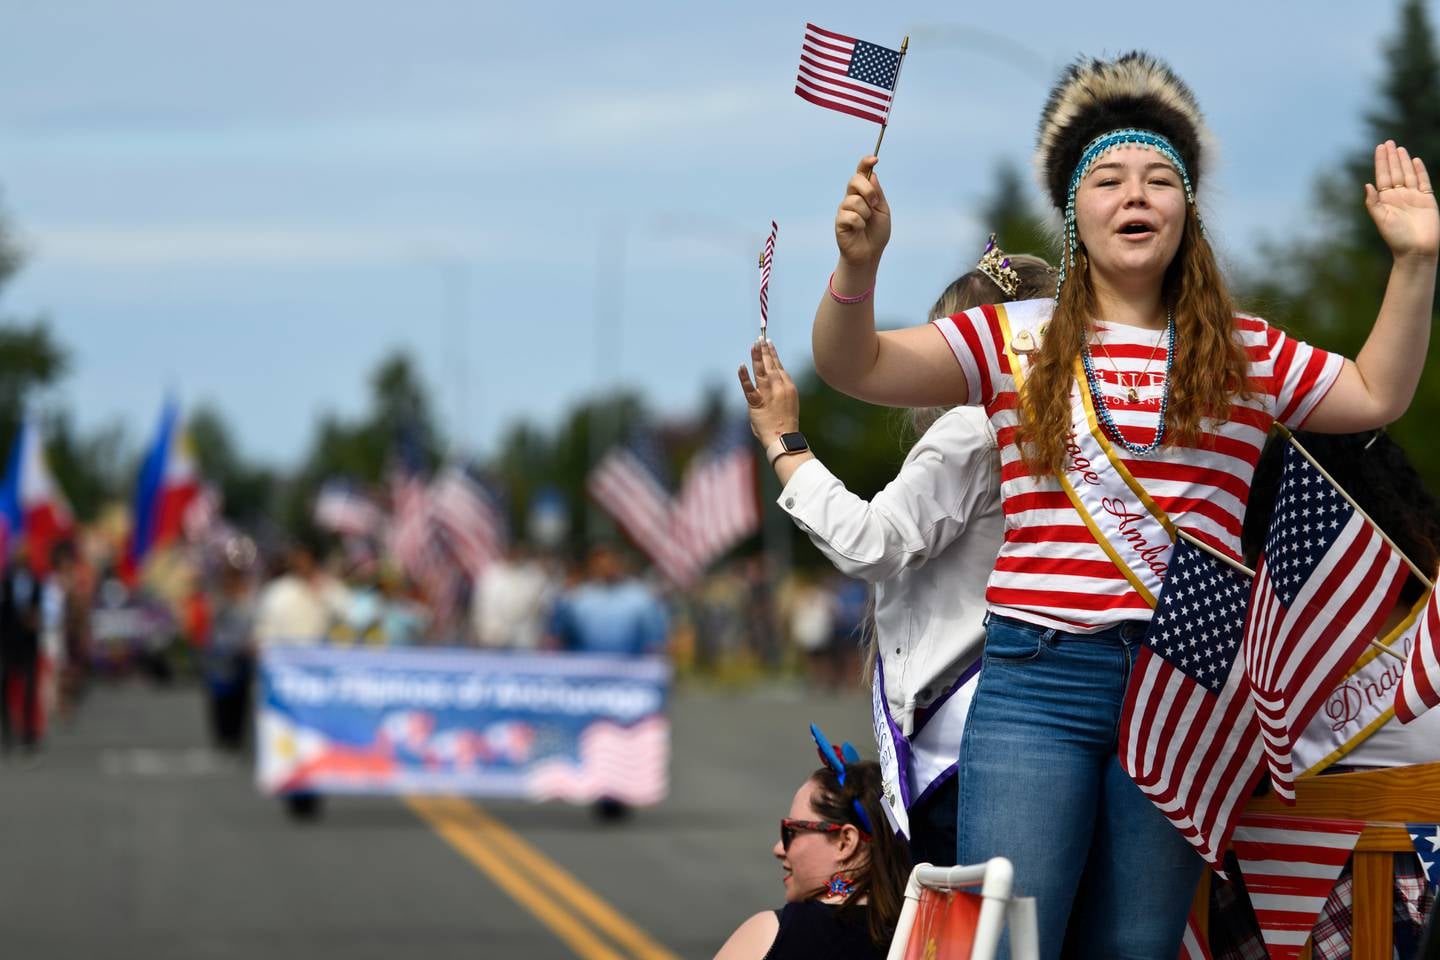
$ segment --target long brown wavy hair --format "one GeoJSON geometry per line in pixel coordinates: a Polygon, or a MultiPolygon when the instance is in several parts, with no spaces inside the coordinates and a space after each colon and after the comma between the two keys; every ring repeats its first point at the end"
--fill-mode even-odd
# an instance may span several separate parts
{"type": "MultiPolygon", "coordinates": [[[[1234,330],[1235,307],[1193,204],[1187,204],[1182,241],[1164,277],[1161,299],[1173,312],[1176,328],[1164,446],[1195,446],[1201,436],[1203,420],[1228,420],[1234,400],[1254,395],[1248,376],[1248,360],[1234,330]]],[[[1078,266],[1061,289],[1056,308],[1026,378],[1020,410],[1020,453],[1033,476],[1064,471],[1065,444],[1073,429],[1070,393],[1075,362],[1092,331],[1091,320],[1098,312],[1083,245],[1076,255],[1078,266]]]]}
{"type": "MultiPolygon", "coordinates": [[[[818,789],[812,794],[810,805],[822,819],[833,823],[852,824],[861,830],[865,829],[855,812],[852,801],[858,801],[876,831],[868,842],[861,845],[864,852],[860,864],[851,871],[854,889],[838,908],[842,915],[855,910],[863,899],[867,903],[866,924],[871,941],[882,950],[888,947],[904,904],[904,893],[911,866],[908,847],[891,829],[881,806],[883,776],[878,763],[871,760],[845,764],[846,782],[843,786],[829,765],[816,770],[811,777],[818,789]]],[[[824,895],[824,888],[813,892],[812,896],[824,895]]]]}

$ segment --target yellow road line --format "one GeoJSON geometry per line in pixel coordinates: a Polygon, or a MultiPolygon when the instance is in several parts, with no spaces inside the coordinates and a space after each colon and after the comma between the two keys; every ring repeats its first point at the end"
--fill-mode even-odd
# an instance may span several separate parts
{"type": "Polygon", "coordinates": [[[578,913],[640,960],[679,960],[673,953],[661,946],[583,883],[497,820],[463,798],[431,798],[409,797],[406,801],[462,853],[487,872],[513,896],[566,941],[581,957],[615,957],[614,953],[536,888],[531,879],[539,880],[578,913]],[[577,930],[588,948],[606,951],[597,955],[577,947],[577,930]],[[493,869],[496,865],[512,882],[507,885],[493,869]],[[548,918],[558,915],[563,924],[559,928],[548,918]],[[533,901],[542,902],[546,913],[543,917],[533,901]],[[512,886],[526,890],[523,898],[512,886]]]}
{"type": "Polygon", "coordinates": [[[679,960],[675,955],[656,942],[583,883],[512,831],[473,804],[468,804],[474,822],[482,828],[487,838],[506,850],[514,860],[527,866],[531,875],[537,877],[557,894],[569,902],[574,909],[628,950],[639,960],[679,960]]]}
{"type": "Polygon", "coordinates": [[[498,885],[548,927],[578,955],[586,960],[625,960],[625,958],[554,902],[497,854],[486,847],[483,839],[465,821],[465,811],[444,798],[406,797],[408,805],[454,848],[493,879],[498,885]]]}

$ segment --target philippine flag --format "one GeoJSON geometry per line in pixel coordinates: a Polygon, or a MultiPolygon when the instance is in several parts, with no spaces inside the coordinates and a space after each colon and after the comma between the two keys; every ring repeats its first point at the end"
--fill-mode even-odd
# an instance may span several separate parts
{"type": "Polygon", "coordinates": [[[5,524],[4,541],[7,547],[23,535],[32,567],[41,577],[49,573],[50,553],[55,544],[71,534],[74,522],[70,507],[49,469],[41,442],[38,425],[28,416],[21,422],[0,490],[0,516],[5,524]]]}
{"type": "Polygon", "coordinates": [[[153,549],[163,546],[181,537],[186,511],[200,491],[199,474],[188,436],[183,428],[177,405],[168,400],[163,410],[157,433],[141,465],[134,504],[134,527],[127,559],[130,570],[138,572],[144,560],[153,549]]]}

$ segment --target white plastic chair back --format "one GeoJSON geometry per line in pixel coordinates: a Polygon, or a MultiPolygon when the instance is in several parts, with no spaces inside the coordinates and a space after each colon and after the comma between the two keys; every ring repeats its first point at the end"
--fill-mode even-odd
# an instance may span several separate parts
{"type": "Polygon", "coordinates": [[[1038,939],[1033,898],[1012,898],[1013,866],[1006,858],[996,857],[982,864],[947,867],[919,864],[912,870],[905,894],[905,901],[886,960],[904,960],[923,888],[943,891],[977,887],[983,899],[974,934],[971,960],[993,960],[1002,934],[1008,923],[1011,933],[1011,960],[1038,960],[1038,939]]]}

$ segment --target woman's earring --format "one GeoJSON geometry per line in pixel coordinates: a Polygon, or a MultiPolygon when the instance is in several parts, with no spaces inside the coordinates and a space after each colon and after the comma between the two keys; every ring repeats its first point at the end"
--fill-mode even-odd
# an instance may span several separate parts
{"type": "Polygon", "coordinates": [[[837,872],[830,880],[827,886],[827,892],[831,895],[844,897],[848,897],[855,891],[854,883],[842,873],[837,872]]]}

